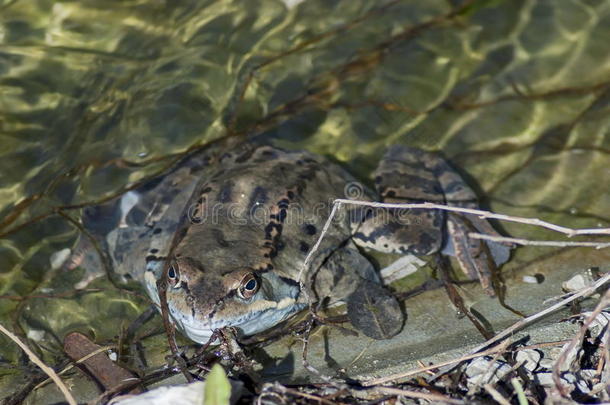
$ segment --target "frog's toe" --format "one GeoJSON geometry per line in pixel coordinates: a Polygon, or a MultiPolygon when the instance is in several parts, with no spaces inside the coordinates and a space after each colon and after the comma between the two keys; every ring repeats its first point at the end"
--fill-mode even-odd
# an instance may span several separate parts
{"type": "Polygon", "coordinates": [[[373,339],[388,339],[396,335],[402,328],[405,317],[401,308],[395,297],[386,289],[377,283],[366,280],[362,280],[357,289],[348,297],[347,302],[348,317],[354,327],[373,339]]]}

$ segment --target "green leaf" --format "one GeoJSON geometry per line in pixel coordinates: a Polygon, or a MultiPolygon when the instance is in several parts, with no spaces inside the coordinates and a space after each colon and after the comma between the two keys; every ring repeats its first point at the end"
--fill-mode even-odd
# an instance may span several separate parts
{"type": "Polygon", "coordinates": [[[204,398],[203,405],[228,405],[231,393],[231,386],[223,368],[219,364],[215,364],[208,375],[204,387],[204,398]]]}

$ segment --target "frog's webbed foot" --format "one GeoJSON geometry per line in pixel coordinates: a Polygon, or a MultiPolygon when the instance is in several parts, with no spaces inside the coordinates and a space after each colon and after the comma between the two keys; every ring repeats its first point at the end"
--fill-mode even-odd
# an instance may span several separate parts
{"type": "Polygon", "coordinates": [[[348,318],[353,326],[366,335],[374,339],[388,339],[396,335],[402,328],[405,318],[402,310],[397,300],[388,290],[378,283],[363,279],[359,284],[357,288],[347,299],[348,318]]]}

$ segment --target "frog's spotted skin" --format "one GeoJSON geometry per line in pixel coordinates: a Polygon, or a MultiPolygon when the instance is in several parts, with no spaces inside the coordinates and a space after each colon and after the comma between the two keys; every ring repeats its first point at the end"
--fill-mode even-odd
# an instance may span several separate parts
{"type": "MultiPolygon", "coordinates": [[[[238,144],[230,142],[187,158],[170,173],[113,202],[86,212],[84,223],[107,248],[116,272],[142,281],[157,303],[156,281],[167,271],[170,284],[166,294],[171,316],[180,329],[194,341],[204,343],[218,327],[232,326],[247,336],[270,328],[305,307],[307,300],[297,279],[307,254],[316,241],[330,212],[332,199],[342,198],[345,187],[356,180],[342,168],[308,152],[291,152],[251,142],[238,144]],[[169,268],[163,268],[173,242],[169,268]]],[[[354,244],[388,252],[427,254],[442,250],[457,252],[467,273],[489,280],[487,267],[480,269],[482,262],[492,262],[487,246],[447,237],[449,231],[463,235],[469,223],[460,219],[454,220],[443,212],[427,210],[388,213],[381,210],[354,209],[336,220],[325,237],[303,281],[311,299],[346,300],[352,324],[374,338],[387,338],[401,330],[402,317],[398,303],[386,290],[372,287],[379,280],[375,270],[354,244]],[[379,297],[377,310],[383,312],[391,327],[384,326],[382,334],[367,330],[360,303],[372,290],[379,297]]],[[[374,175],[379,197],[366,190],[360,199],[394,202],[431,201],[476,207],[474,195],[457,174],[435,155],[404,147],[392,147],[374,175]]],[[[476,229],[494,233],[487,222],[480,220],[473,225],[476,229]]],[[[500,248],[494,257],[498,263],[507,258],[508,249],[500,248]]]]}

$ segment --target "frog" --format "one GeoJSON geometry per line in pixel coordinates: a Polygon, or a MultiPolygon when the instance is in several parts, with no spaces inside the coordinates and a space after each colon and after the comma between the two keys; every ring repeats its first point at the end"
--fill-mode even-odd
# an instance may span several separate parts
{"type": "MultiPolygon", "coordinates": [[[[308,307],[345,303],[349,320],[357,330],[374,339],[390,339],[402,329],[405,317],[401,305],[380,277],[367,252],[423,256],[439,253],[456,257],[463,271],[472,279],[479,279],[484,289],[492,295],[492,272],[509,259],[511,248],[497,243],[468,238],[470,230],[495,235],[499,234],[486,220],[430,209],[392,210],[379,207],[344,206],[328,227],[324,229],[335,199],[348,197],[370,202],[407,203],[432,202],[460,207],[478,208],[476,194],[441,155],[405,145],[390,145],[372,176],[372,187],[359,182],[347,169],[325,157],[306,151],[280,148],[263,141],[230,138],[184,156],[171,170],[108,202],[84,209],[82,225],[102,249],[113,272],[125,279],[134,279],[143,284],[151,299],[160,307],[159,280],[167,281],[165,292],[170,319],[185,336],[197,343],[206,344],[220,328],[232,328],[238,336],[247,337],[272,329],[308,307]]],[[[101,259],[91,248],[91,239],[82,236],[67,267],[101,268],[101,259]]]]}

